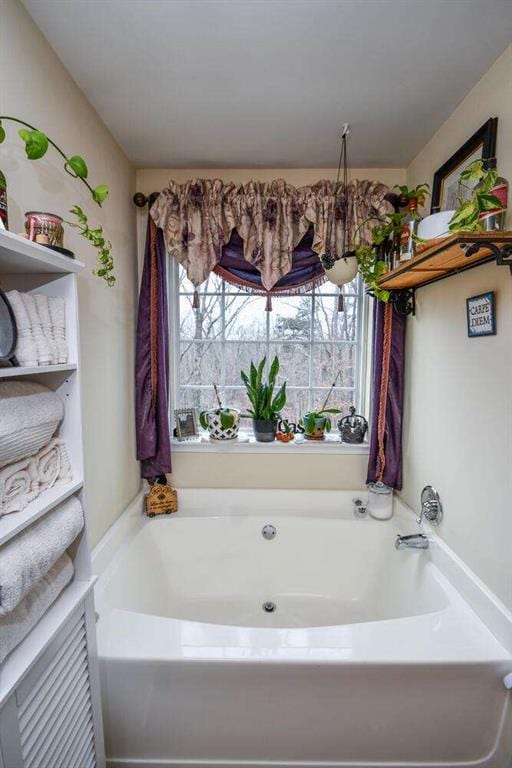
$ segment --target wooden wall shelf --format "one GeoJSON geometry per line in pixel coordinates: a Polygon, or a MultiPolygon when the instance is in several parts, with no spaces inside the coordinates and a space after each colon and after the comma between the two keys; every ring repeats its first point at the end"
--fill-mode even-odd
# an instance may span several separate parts
{"type": "Polygon", "coordinates": [[[512,231],[503,231],[494,233],[485,232],[479,233],[459,233],[434,241],[432,245],[407,262],[382,276],[379,282],[379,287],[391,291],[398,291],[417,288],[494,259],[499,264],[508,265],[512,269],[512,231]]]}

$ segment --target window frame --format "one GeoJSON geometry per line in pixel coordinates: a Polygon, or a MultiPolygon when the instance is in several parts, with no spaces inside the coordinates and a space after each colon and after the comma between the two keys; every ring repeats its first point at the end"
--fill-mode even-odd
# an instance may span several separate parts
{"type": "MultiPolygon", "coordinates": [[[[309,340],[290,339],[286,343],[307,345],[312,353],[314,346],[324,343],[349,343],[355,345],[357,360],[354,387],[341,387],[337,388],[356,392],[354,402],[357,412],[365,415],[369,413],[370,394],[370,362],[372,345],[370,316],[371,298],[366,294],[362,280],[359,278],[357,291],[346,294],[347,298],[357,297],[357,333],[355,342],[329,342],[315,341],[311,331],[309,340]]],[[[168,261],[169,333],[169,371],[170,375],[169,398],[169,406],[170,424],[174,423],[174,411],[179,405],[178,393],[180,388],[178,375],[180,354],[180,317],[179,262],[171,256],[168,261]]],[[[269,337],[270,313],[266,313],[266,338],[262,340],[239,340],[235,343],[243,344],[260,343],[265,345],[268,353],[269,345],[277,342],[269,337]]],[[[286,385],[291,390],[328,391],[329,387],[313,387],[312,376],[312,365],[311,365],[308,385],[286,385]]],[[[222,281],[224,294],[233,295],[239,293],[234,285],[231,293],[229,283],[222,281]]],[[[198,390],[211,390],[211,383],[198,385],[182,385],[198,390]]],[[[244,389],[243,385],[221,385],[225,391],[244,389]]],[[[311,326],[313,325],[315,309],[315,290],[312,294],[311,326]]],[[[223,344],[225,340],[212,341],[205,339],[203,343],[223,344]]],[[[241,432],[252,434],[250,427],[241,427],[241,432]]],[[[336,289],[333,285],[333,291],[326,295],[336,296],[336,289]]],[[[221,312],[224,316],[224,301],[221,312]]],[[[213,290],[212,295],[219,293],[213,290]]],[[[223,326],[226,320],[222,317],[223,326]]],[[[272,299],[278,300],[277,296],[272,299]]]]}

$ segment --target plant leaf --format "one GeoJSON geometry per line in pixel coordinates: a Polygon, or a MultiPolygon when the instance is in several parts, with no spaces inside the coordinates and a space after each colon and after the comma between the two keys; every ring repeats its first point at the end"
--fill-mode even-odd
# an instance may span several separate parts
{"type": "Polygon", "coordinates": [[[103,185],[99,185],[92,190],[92,196],[94,200],[97,204],[101,206],[104,201],[107,197],[109,193],[109,189],[107,185],[101,184],[103,185]]]}
{"type": "Polygon", "coordinates": [[[499,198],[493,195],[483,194],[478,195],[478,203],[480,211],[499,210],[502,208],[502,204],[499,198]]]}
{"type": "Polygon", "coordinates": [[[203,429],[207,430],[208,426],[208,424],[206,418],[206,411],[202,411],[199,415],[199,420],[201,425],[203,429]]]}
{"type": "Polygon", "coordinates": [[[43,132],[36,130],[27,131],[26,129],[20,129],[18,133],[20,137],[25,143],[25,150],[28,159],[34,160],[39,159],[44,156],[48,149],[49,144],[47,136],[43,132]]]}
{"type": "Polygon", "coordinates": [[[0,122],[0,143],[1,143],[5,140],[6,134],[1,121],[0,122]]]}
{"type": "Polygon", "coordinates": [[[82,179],[86,179],[88,175],[88,169],[86,164],[84,160],[81,156],[75,155],[77,156],[73,156],[66,161],[65,166],[67,171],[69,167],[73,171],[74,175],[82,179]]]}
{"type": "Polygon", "coordinates": [[[235,423],[236,419],[236,414],[230,411],[224,409],[219,414],[221,426],[225,429],[229,429],[233,427],[235,423]]]}

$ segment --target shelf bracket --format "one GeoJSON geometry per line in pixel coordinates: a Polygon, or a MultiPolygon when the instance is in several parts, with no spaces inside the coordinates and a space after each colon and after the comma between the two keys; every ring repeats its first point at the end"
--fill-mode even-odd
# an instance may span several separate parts
{"type": "Polygon", "coordinates": [[[415,288],[406,288],[408,289],[396,290],[391,291],[389,300],[394,306],[398,313],[405,316],[410,315],[415,316],[415,288]]]}
{"type": "Polygon", "coordinates": [[[462,242],[461,246],[465,251],[465,256],[468,258],[474,255],[483,248],[488,249],[494,257],[497,265],[500,266],[508,266],[512,276],[512,243],[507,243],[500,247],[490,240],[489,241],[481,240],[477,242],[462,242]]]}

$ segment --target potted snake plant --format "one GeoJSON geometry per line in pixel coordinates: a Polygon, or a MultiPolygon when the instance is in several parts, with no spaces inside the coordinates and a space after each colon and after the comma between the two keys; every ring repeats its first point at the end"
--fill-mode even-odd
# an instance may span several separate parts
{"type": "Polygon", "coordinates": [[[218,407],[207,410],[201,412],[199,418],[201,426],[209,433],[210,439],[217,440],[232,440],[238,438],[240,411],[236,409],[228,407],[224,407],[219,395],[217,385],[213,382],[213,386],[218,407]]]}
{"type": "Polygon", "coordinates": [[[248,411],[253,421],[253,428],[256,441],[261,442],[273,442],[276,436],[278,420],[281,412],[286,403],[286,382],[281,386],[275,395],[274,393],[277,376],[280,368],[278,357],[276,355],[271,365],[267,382],[262,381],[266,360],[265,356],[257,366],[251,361],[249,373],[241,372],[241,377],[246,387],[248,397],[252,407],[248,411]]]}

